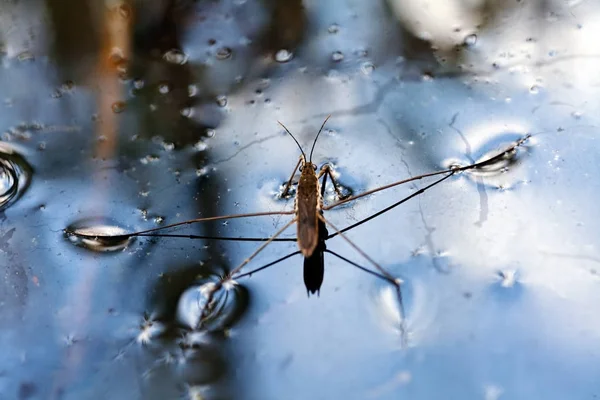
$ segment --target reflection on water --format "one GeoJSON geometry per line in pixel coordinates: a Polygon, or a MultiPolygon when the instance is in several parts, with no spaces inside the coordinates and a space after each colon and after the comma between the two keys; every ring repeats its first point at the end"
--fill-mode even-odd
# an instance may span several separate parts
{"type": "MultiPolygon", "coordinates": [[[[267,1],[171,2],[164,0],[104,8],[90,1],[47,2],[38,8],[22,2],[7,2],[0,13],[3,102],[1,107],[0,192],[1,327],[0,398],[151,399],[459,398],[588,399],[599,393],[600,330],[595,310],[600,298],[598,275],[599,187],[594,178],[598,154],[596,21],[600,11],[596,2],[444,2],[428,8],[413,0],[346,2],[267,1]],[[480,168],[459,172],[421,193],[435,178],[407,183],[325,211],[325,216],[342,230],[413,194],[411,200],[345,233],[357,246],[403,282],[404,317],[391,287],[326,252],[324,279],[319,296],[306,297],[300,257],[285,257],[297,250],[292,228],[283,241],[271,242],[248,266],[248,270],[284,260],[238,282],[218,283],[220,278],[251,255],[266,239],[292,218],[286,214],[193,224],[167,237],[131,237],[126,233],[209,216],[293,209],[295,186],[286,197],[279,186],[288,180],[299,155],[297,147],[276,123],[284,122],[302,145],[309,144],[327,115],[332,117],[315,148],[313,162],[331,164],[346,196],[447,167],[477,163],[531,134],[529,141],[480,168]],[[214,237],[254,238],[258,241],[215,241],[214,237]],[[406,326],[406,347],[397,326],[406,326]]],[[[369,263],[340,237],[329,238],[327,248],[361,266],[369,263]]],[[[336,201],[334,190],[325,191],[326,205],[336,201]]]]}

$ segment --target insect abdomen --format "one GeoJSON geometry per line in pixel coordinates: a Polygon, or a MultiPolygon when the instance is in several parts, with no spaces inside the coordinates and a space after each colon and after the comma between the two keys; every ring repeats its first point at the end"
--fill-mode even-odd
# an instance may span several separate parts
{"type": "Polygon", "coordinates": [[[312,255],[318,243],[318,213],[320,209],[319,188],[318,180],[315,174],[307,174],[303,173],[300,178],[296,200],[297,234],[297,238],[298,246],[304,257],[308,257],[312,255]]]}

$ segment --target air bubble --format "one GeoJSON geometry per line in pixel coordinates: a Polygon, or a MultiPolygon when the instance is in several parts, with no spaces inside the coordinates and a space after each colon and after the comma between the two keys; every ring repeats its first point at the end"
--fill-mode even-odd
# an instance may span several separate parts
{"type": "Polygon", "coordinates": [[[114,102],[111,106],[113,112],[116,113],[122,113],[125,109],[126,107],[126,103],[122,101],[116,101],[118,102],[114,102]]]}
{"type": "Polygon", "coordinates": [[[231,58],[233,52],[231,48],[227,47],[221,47],[223,48],[219,48],[216,53],[216,58],[219,60],[225,60],[231,58]]]}
{"type": "Polygon", "coordinates": [[[328,32],[331,34],[333,34],[338,33],[340,28],[339,25],[334,23],[335,24],[331,24],[328,28],[328,32]]]}
{"type": "Polygon", "coordinates": [[[219,107],[225,107],[227,104],[228,100],[226,96],[224,95],[218,95],[216,98],[216,102],[219,107]]]}
{"type": "Polygon", "coordinates": [[[188,56],[182,51],[178,49],[172,49],[164,53],[163,58],[165,60],[170,63],[175,64],[182,65],[186,64],[188,60],[188,56]]]}
{"type": "Polygon", "coordinates": [[[344,56],[342,52],[340,51],[336,51],[332,53],[332,57],[331,58],[333,62],[341,62],[344,58],[344,56]]]}
{"type": "Polygon", "coordinates": [[[275,61],[281,63],[285,63],[289,61],[293,58],[293,53],[289,51],[286,49],[281,49],[276,52],[275,57],[275,61]]]}
{"type": "Polygon", "coordinates": [[[471,35],[466,36],[464,40],[464,45],[470,47],[474,46],[477,42],[477,35],[473,34],[469,34],[471,35]]]}
{"type": "Polygon", "coordinates": [[[374,64],[370,62],[364,62],[361,66],[361,72],[366,75],[371,75],[375,68],[374,64]]]}

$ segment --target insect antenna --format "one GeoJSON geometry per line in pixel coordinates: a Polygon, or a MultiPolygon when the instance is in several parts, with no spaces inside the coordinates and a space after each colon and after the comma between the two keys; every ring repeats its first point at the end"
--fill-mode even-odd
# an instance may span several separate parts
{"type": "Polygon", "coordinates": [[[284,124],[279,121],[277,121],[285,130],[292,138],[294,140],[301,152],[304,157],[304,159],[306,159],[306,155],[303,150],[299,143],[293,135],[284,124]]]}
{"type": "Polygon", "coordinates": [[[331,115],[328,115],[318,132],[313,142],[310,153],[309,158],[309,162],[312,162],[312,155],[318,138],[320,134],[331,115]]]}

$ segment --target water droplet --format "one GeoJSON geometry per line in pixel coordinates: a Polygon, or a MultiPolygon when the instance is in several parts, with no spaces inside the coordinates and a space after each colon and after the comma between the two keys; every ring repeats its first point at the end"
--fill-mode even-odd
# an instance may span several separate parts
{"type": "Polygon", "coordinates": [[[20,53],[17,56],[17,60],[21,62],[32,61],[36,60],[35,59],[34,54],[28,51],[25,51],[20,53]]]}
{"type": "Polygon", "coordinates": [[[205,176],[208,175],[209,171],[209,168],[207,167],[203,167],[196,170],[196,176],[199,177],[205,176]]]}
{"type": "Polygon", "coordinates": [[[144,80],[139,78],[134,80],[133,79],[133,83],[134,89],[135,89],[139,90],[143,88],[145,84],[144,80]]]}
{"type": "Polygon", "coordinates": [[[539,89],[540,89],[538,85],[534,85],[532,86],[531,86],[529,90],[531,94],[535,94],[539,93],[539,89]]]}
{"type": "Polygon", "coordinates": [[[194,84],[190,84],[188,87],[188,95],[189,97],[193,97],[197,95],[199,91],[198,86],[194,84]]]}
{"type": "Polygon", "coordinates": [[[216,98],[216,102],[219,107],[225,107],[227,104],[228,100],[226,96],[224,95],[218,95],[216,98]]]}
{"type": "Polygon", "coordinates": [[[361,66],[361,72],[366,75],[369,75],[374,71],[375,67],[373,63],[369,62],[364,62],[361,66]]]}
{"type": "Polygon", "coordinates": [[[339,25],[334,23],[335,24],[331,24],[328,28],[328,31],[330,34],[334,34],[339,32],[339,25]]]}
{"type": "Polygon", "coordinates": [[[0,143],[0,210],[3,210],[19,198],[20,198],[29,186],[31,179],[32,169],[22,156],[9,146],[4,143],[0,143]]]}
{"type": "Polygon", "coordinates": [[[164,53],[163,58],[165,60],[170,63],[181,65],[182,65],[186,64],[188,60],[188,56],[184,52],[179,49],[172,49],[164,53]]]}
{"type": "Polygon", "coordinates": [[[193,108],[189,107],[188,107],[181,109],[180,113],[183,117],[190,118],[193,114],[193,108]]]}
{"type": "Polygon", "coordinates": [[[477,35],[473,34],[469,34],[471,35],[466,36],[464,40],[464,45],[469,47],[474,46],[477,42],[477,35]]]}
{"type": "Polygon", "coordinates": [[[332,57],[331,57],[333,62],[341,62],[344,58],[344,56],[342,52],[340,51],[336,51],[332,53],[332,57]]]}
{"type": "Polygon", "coordinates": [[[194,148],[198,151],[204,151],[207,149],[208,145],[203,141],[201,140],[194,144],[194,148]]]}
{"type": "Polygon", "coordinates": [[[583,112],[579,111],[573,111],[575,112],[571,112],[573,113],[571,114],[574,119],[581,119],[583,115],[583,112]]]}
{"type": "Polygon", "coordinates": [[[232,55],[232,49],[228,47],[222,47],[218,49],[216,53],[216,57],[218,60],[222,60],[229,59],[232,55]]]}
{"type": "Polygon", "coordinates": [[[275,61],[281,63],[285,63],[289,61],[293,58],[293,53],[289,51],[286,49],[281,49],[276,52],[275,57],[275,61]]]}
{"type": "Polygon", "coordinates": [[[206,132],[206,136],[210,138],[214,137],[216,134],[216,130],[214,129],[207,129],[206,132]]]}
{"type": "Polygon", "coordinates": [[[97,252],[112,252],[122,250],[128,246],[132,239],[131,237],[127,235],[127,230],[118,226],[113,221],[100,217],[96,218],[87,218],[69,225],[64,231],[64,236],[76,245],[97,252]]]}
{"type": "Polygon", "coordinates": [[[235,281],[230,281],[220,282],[220,277],[214,275],[203,279],[187,289],[180,296],[177,309],[177,319],[180,324],[192,330],[202,329],[211,330],[218,330],[226,328],[238,318],[243,311],[243,290],[235,281]]]}
{"type": "Polygon", "coordinates": [[[167,83],[161,83],[160,85],[159,83],[158,89],[159,93],[164,94],[168,94],[170,91],[170,85],[167,83]]]}
{"type": "Polygon", "coordinates": [[[126,107],[126,103],[122,101],[116,101],[118,102],[114,102],[111,107],[113,112],[116,113],[120,113],[124,111],[126,107]]]}

